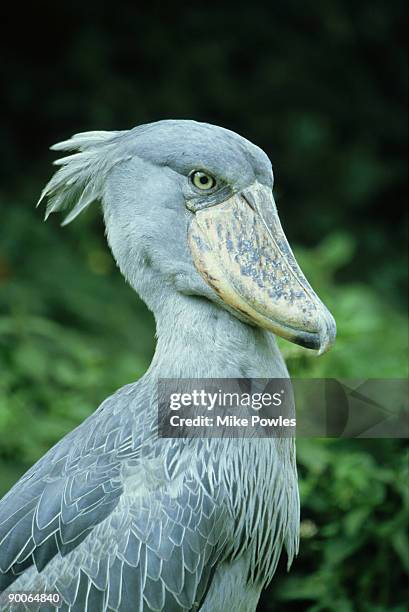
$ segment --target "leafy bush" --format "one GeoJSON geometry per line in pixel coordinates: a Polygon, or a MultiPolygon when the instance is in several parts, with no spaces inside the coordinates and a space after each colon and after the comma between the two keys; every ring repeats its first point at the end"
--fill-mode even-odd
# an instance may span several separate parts
{"type": "Polygon", "coordinates": [[[404,612],[407,608],[407,575],[409,571],[409,550],[407,526],[409,519],[408,460],[407,450],[401,440],[358,440],[304,439],[297,442],[301,500],[301,532],[300,553],[288,575],[283,568],[263,597],[263,604],[267,609],[280,610],[284,604],[286,610],[307,609],[314,612],[330,610],[336,612],[366,611],[370,612],[383,610],[404,612]]]}
{"type": "Polygon", "coordinates": [[[314,249],[295,249],[296,256],[306,276],[335,317],[337,324],[337,338],[335,348],[328,353],[318,358],[296,345],[279,341],[291,374],[300,377],[391,378],[407,377],[408,373],[407,351],[408,347],[408,326],[407,317],[397,310],[388,297],[380,294],[370,286],[355,282],[345,283],[337,281],[337,274],[343,267],[352,263],[356,257],[355,245],[351,237],[345,234],[334,234],[327,237],[314,249]]]}

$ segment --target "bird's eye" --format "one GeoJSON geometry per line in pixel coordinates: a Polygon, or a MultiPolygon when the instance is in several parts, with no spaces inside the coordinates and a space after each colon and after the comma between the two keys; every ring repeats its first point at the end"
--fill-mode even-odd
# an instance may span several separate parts
{"type": "Polygon", "coordinates": [[[216,184],[216,180],[210,175],[202,171],[195,171],[191,173],[190,178],[191,181],[195,187],[201,190],[209,190],[213,188],[216,184]]]}

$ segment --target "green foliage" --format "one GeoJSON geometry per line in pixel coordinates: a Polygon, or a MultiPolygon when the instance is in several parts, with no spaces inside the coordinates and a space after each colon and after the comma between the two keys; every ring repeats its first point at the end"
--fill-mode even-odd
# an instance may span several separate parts
{"type": "Polygon", "coordinates": [[[384,610],[402,612],[406,611],[408,592],[404,587],[409,571],[409,548],[407,527],[409,519],[408,455],[401,440],[332,440],[306,439],[298,441],[298,456],[302,510],[300,554],[289,574],[281,572],[265,598],[266,608],[273,609],[298,610],[348,612],[359,610],[371,612],[384,610]],[[270,601],[281,602],[277,607],[269,606],[270,601]]]}
{"type": "MultiPolygon", "coordinates": [[[[409,511],[409,479],[407,446],[404,440],[363,440],[299,439],[297,445],[302,513],[300,554],[288,576],[282,572],[264,598],[266,608],[293,610],[348,612],[359,610],[366,612],[405,612],[409,593],[403,588],[409,573],[409,550],[408,533],[409,511]],[[271,601],[282,602],[276,607],[271,605],[271,601]]],[[[296,249],[296,256],[307,277],[334,315],[337,323],[337,340],[334,348],[326,355],[316,358],[300,347],[279,341],[291,374],[300,377],[390,378],[407,377],[408,322],[405,316],[394,309],[385,297],[369,286],[356,283],[339,283],[336,275],[355,258],[355,243],[348,234],[334,234],[324,239],[315,249],[296,249]]]]}
{"type": "Polygon", "coordinates": [[[314,249],[295,249],[295,254],[306,276],[335,317],[337,324],[337,333],[336,348],[319,358],[311,357],[311,353],[295,345],[279,340],[282,351],[285,356],[291,375],[300,377],[395,378],[408,376],[408,326],[407,317],[398,311],[391,303],[390,296],[385,296],[378,290],[358,282],[343,283],[337,280],[337,273],[355,259],[356,245],[349,234],[333,234],[328,236],[314,249]]]}
{"type": "Polygon", "coordinates": [[[153,349],[154,329],[152,317],[115,268],[101,232],[94,240],[89,235],[89,223],[77,223],[76,233],[64,232],[66,241],[61,240],[62,229],[43,225],[39,216],[28,210],[24,221],[14,208],[2,216],[13,240],[4,240],[2,246],[3,285],[7,289],[0,294],[0,440],[0,491],[5,492],[17,477],[64,435],[88,416],[105,397],[124,384],[135,380],[141,376],[149,363],[153,349]],[[28,258],[24,250],[28,243],[33,252],[28,258]]]}

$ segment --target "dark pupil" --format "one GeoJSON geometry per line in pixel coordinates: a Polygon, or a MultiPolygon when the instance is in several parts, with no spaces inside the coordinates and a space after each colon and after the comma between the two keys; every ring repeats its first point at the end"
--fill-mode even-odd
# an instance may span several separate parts
{"type": "Polygon", "coordinates": [[[206,185],[209,181],[208,177],[202,175],[199,179],[199,180],[202,185],[206,185]]]}

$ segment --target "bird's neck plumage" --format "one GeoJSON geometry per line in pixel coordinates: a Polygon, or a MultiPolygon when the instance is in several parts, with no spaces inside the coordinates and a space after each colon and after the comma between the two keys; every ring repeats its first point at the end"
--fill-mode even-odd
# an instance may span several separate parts
{"type": "MultiPolygon", "coordinates": [[[[212,461],[219,466],[215,471],[219,474],[221,486],[228,492],[235,488],[243,493],[239,496],[228,496],[231,514],[234,519],[230,553],[234,557],[248,550],[247,572],[251,580],[261,585],[267,583],[274,573],[282,547],[286,547],[290,563],[298,547],[298,521],[299,512],[294,440],[272,438],[267,439],[213,439],[208,441],[212,448],[212,461]],[[234,545],[239,542],[243,546],[239,551],[234,545]]],[[[153,394],[158,378],[281,378],[289,376],[273,335],[243,323],[225,310],[202,298],[172,294],[155,311],[158,338],[156,350],[147,377],[153,394]]],[[[192,471],[201,461],[201,441],[197,440],[195,460],[190,463],[192,471]]],[[[181,439],[180,452],[190,452],[191,445],[186,446],[181,439]]]]}
{"type": "Polygon", "coordinates": [[[157,348],[149,371],[159,377],[180,378],[213,378],[244,377],[280,378],[288,376],[286,366],[272,334],[243,323],[227,311],[206,299],[174,293],[165,300],[155,314],[157,326],[157,348]]]}

